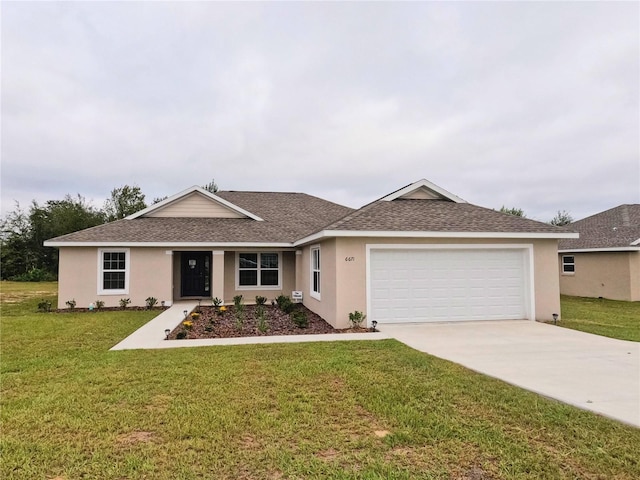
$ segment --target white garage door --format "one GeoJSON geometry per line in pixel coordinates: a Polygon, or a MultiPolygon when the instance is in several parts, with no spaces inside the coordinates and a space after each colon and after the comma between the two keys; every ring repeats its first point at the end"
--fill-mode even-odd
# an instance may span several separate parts
{"type": "Polygon", "coordinates": [[[524,249],[372,249],[370,253],[370,298],[369,319],[383,323],[521,319],[527,318],[527,284],[526,277],[528,257],[524,249]]]}

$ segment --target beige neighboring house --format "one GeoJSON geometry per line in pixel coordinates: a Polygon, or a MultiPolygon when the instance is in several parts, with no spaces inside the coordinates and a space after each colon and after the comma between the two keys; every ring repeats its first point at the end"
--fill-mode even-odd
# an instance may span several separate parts
{"type": "Polygon", "coordinates": [[[618,300],[633,301],[640,301],[640,204],[625,204],[572,223],[569,227],[580,234],[579,239],[562,239],[559,244],[560,288],[562,294],[587,297],[599,297],[618,300]]]}
{"type": "Polygon", "coordinates": [[[146,297],[153,296],[169,305],[176,300],[220,298],[228,304],[238,293],[251,303],[257,294],[272,299],[280,294],[291,295],[293,291],[302,292],[304,304],[338,329],[348,325],[348,313],[358,310],[366,313],[368,322],[416,322],[515,319],[547,320],[560,311],[557,253],[559,239],[577,238],[577,234],[561,228],[476,206],[423,179],[355,210],[305,194],[293,193],[221,191],[213,194],[195,186],[121,220],[48,240],[45,245],[59,248],[59,308],[64,308],[66,300],[75,299],[79,308],[101,299],[108,306],[117,306],[121,298],[130,298],[133,305],[144,305],[146,297]]]}

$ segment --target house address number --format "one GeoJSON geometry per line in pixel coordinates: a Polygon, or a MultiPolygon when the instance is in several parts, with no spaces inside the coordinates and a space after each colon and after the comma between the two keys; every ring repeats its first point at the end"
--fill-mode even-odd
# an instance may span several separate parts
{"type": "Polygon", "coordinates": [[[347,256],[346,258],[345,256],[345,262],[351,262],[355,261],[355,257],[351,256],[347,256]]]}

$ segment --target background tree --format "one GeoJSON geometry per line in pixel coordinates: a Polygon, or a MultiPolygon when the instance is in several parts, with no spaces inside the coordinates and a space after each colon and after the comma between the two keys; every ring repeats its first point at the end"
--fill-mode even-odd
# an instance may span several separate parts
{"type": "Polygon", "coordinates": [[[526,216],[523,210],[519,208],[515,208],[515,207],[508,208],[503,205],[500,209],[500,212],[524,218],[526,218],[526,216]]]}
{"type": "Polygon", "coordinates": [[[121,219],[147,207],[145,200],[145,196],[137,185],[132,186],[125,185],[111,190],[111,197],[105,201],[104,212],[107,222],[121,219]]]}
{"type": "Polygon", "coordinates": [[[58,250],[51,247],[44,247],[43,242],[48,239],[104,223],[104,213],[92,206],[79,194],[76,198],[66,194],[63,200],[47,201],[43,206],[33,201],[27,214],[19,206],[2,221],[1,255],[2,269],[1,275],[2,279],[14,278],[20,280],[43,280],[55,278],[58,264],[58,250]]]}
{"type": "Polygon", "coordinates": [[[565,210],[558,210],[556,215],[554,217],[549,223],[556,226],[563,226],[572,223],[574,220],[569,212],[565,210]]]}
{"type": "Polygon", "coordinates": [[[203,189],[208,191],[212,193],[216,193],[218,190],[218,186],[215,181],[213,178],[211,182],[207,184],[202,186],[203,189]]]}

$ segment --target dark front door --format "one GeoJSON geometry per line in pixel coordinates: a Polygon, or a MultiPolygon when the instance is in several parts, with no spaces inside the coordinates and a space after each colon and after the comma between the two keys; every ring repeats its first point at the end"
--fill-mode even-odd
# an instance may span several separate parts
{"type": "Polygon", "coordinates": [[[210,296],[210,280],[211,252],[181,252],[181,296],[186,297],[192,296],[199,297],[206,297],[210,296]]]}

